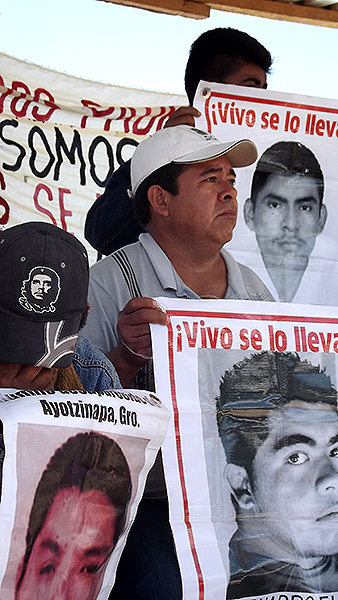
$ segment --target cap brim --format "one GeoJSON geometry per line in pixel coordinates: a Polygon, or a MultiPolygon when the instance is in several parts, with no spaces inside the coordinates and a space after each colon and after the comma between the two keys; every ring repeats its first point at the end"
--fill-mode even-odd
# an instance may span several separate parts
{"type": "Polygon", "coordinates": [[[0,349],[0,362],[29,365],[52,368],[65,368],[71,365],[76,346],[81,315],[62,321],[55,321],[41,322],[24,320],[0,313],[0,338],[3,342],[0,349]]]}
{"type": "Polygon", "coordinates": [[[258,153],[256,145],[250,140],[245,139],[237,141],[225,143],[213,144],[206,147],[195,152],[188,154],[173,161],[175,163],[181,163],[185,164],[203,162],[226,154],[232,166],[236,168],[248,166],[254,163],[258,157],[258,153]]]}

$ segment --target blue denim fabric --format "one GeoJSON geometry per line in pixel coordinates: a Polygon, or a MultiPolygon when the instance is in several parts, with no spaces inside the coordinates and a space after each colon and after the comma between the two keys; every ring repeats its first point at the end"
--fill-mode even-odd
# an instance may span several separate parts
{"type": "Polygon", "coordinates": [[[76,351],[73,356],[73,366],[85,390],[89,392],[98,392],[113,388],[120,388],[122,387],[115,369],[110,360],[85,337],[79,335],[76,351]]]}

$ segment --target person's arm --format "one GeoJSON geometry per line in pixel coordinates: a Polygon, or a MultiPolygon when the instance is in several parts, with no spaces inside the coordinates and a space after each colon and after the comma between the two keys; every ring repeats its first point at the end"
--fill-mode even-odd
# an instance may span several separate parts
{"type": "Polygon", "coordinates": [[[123,387],[128,387],[141,367],[149,361],[151,354],[151,343],[149,323],[167,324],[169,319],[154,299],[145,297],[136,297],[126,301],[129,294],[119,283],[119,276],[114,277],[114,269],[109,269],[111,258],[106,258],[92,266],[91,270],[88,300],[90,307],[86,324],[81,331],[82,335],[88,339],[110,359],[117,372],[123,387]]]}
{"type": "Polygon", "coordinates": [[[112,175],[103,194],[94,202],[87,214],[85,226],[85,237],[92,246],[99,252],[106,255],[110,254],[123,246],[137,241],[139,235],[144,231],[134,217],[133,204],[133,200],[129,198],[127,190],[131,188],[130,175],[130,161],[126,161],[112,175]]]}

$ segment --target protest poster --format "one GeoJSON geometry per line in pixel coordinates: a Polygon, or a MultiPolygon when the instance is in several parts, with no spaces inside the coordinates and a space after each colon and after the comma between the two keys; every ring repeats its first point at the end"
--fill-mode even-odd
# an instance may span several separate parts
{"type": "Polygon", "coordinates": [[[173,414],[162,450],[170,508],[170,515],[183,581],[185,600],[220,600],[238,598],[273,600],[334,600],[338,593],[338,432],[337,399],[338,308],[226,300],[197,300],[157,298],[171,319],[168,327],[152,325],[152,335],[156,390],[173,414]]]}
{"type": "Polygon", "coordinates": [[[277,300],[285,302],[330,305],[336,305],[338,290],[338,247],[336,236],[337,204],[338,124],[338,101],[214,83],[201,81],[197,90],[194,104],[203,114],[196,122],[196,126],[214,135],[222,141],[230,141],[245,138],[253,140],[258,148],[259,161],[250,167],[237,170],[238,180],[236,184],[239,206],[238,223],[233,240],[226,246],[238,261],[250,267],[260,276],[277,300]]]}
{"type": "Polygon", "coordinates": [[[11,226],[23,222],[35,220],[48,221],[74,234],[87,246],[91,262],[96,261],[96,253],[85,240],[83,232],[85,217],[91,205],[103,191],[110,176],[122,163],[129,159],[139,142],[162,127],[165,121],[179,104],[186,103],[183,96],[115,86],[83,79],[44,68],[0,53],[0,149],[1,153],[0,174],[0,226],[11,226]]]}
{"type": "Polygon", "coordinates": [[[106,600],[113,585],[117,563],[142,496],[146,478],[166,433],[170,413],[155,394],[135,390],[110,390],[96,394],[81,392],[47,392],[1,389],[0,394],[0,418],[3,434],[0,447],[2,473],[0,515],[0,600],[45,600],[49,598],[80,600],[106,600]]]}

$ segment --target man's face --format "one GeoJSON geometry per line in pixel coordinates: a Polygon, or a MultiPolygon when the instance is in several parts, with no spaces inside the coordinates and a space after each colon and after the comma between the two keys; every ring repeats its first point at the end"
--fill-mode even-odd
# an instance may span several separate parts
{"type": "Polygon", "coordinates": [[[223,83],[243,86],[248,87],[262,88],[265,89],[267,88],[267,80],[266,75],[263,69],[253,63],[245,63],[240,67],[233,73],[225,78],[224,81],[220,81],[219,83],[223,83]]]}
{"type": "Polygon", "coordinates": [[[320,202],[320,194],[314,178],[297,175],[289,176],[271,175],[264,186],[258,193],[254,208],[251,200],[247,201],[245,209],[246,224],[255,232],[258,245],[264,258],[272,260],[278,263],[284,259],[290,258],[296,264],[298,260],[307,259],[313,250],[317,234],[322,232],[326,219],[326,209],[320,202]]]}
{"type": "Polygon", "coordinates": [[[93,490],[81,493],[78,487],[59,491],[52,504],[42,529],[35,540],[24,577],[17,595],[17,600],[95,600],[101,583],[102,571],[97,573],[109,556],[114,546],[114,537],[116,512],[106,495],[99,491],[93,490]]]}
{"type": "Polygon", "coordinates": [[[232,238],[232,234],[237,218],[237,192],[234,187],[235,181],[235,175],[231,165],[225,155],[209,161],[193,164],[178,177],[179,193],[175,196],[170,195],[169,203],[170,220],[169,227],[177,239],[198,250],[203,248],[205,244],[218,250],[232,238]]]}
{"type": "Polygon", "coordinates": [[[34,298],[38,300],[43,300],[45,296],[47,296],[49,292],[52,287],[52,280],[50,276],[42,274],[38,274],[33,277],[31,284],[31,293],[34,298]]]}
{"type": "Polygon", "coordinates": [[[300,402],[295,406],[289,405],[270,418],[269,427],[269,434],[263,445],[259,447],[253,462],[253,491],[255,516],[266,519],[271,532],[276,536],[276,542],[287,551],[303,557],[319,557],[338,553],[338,423],[336,411],[324,404],[312,404],[300,402]]]}

